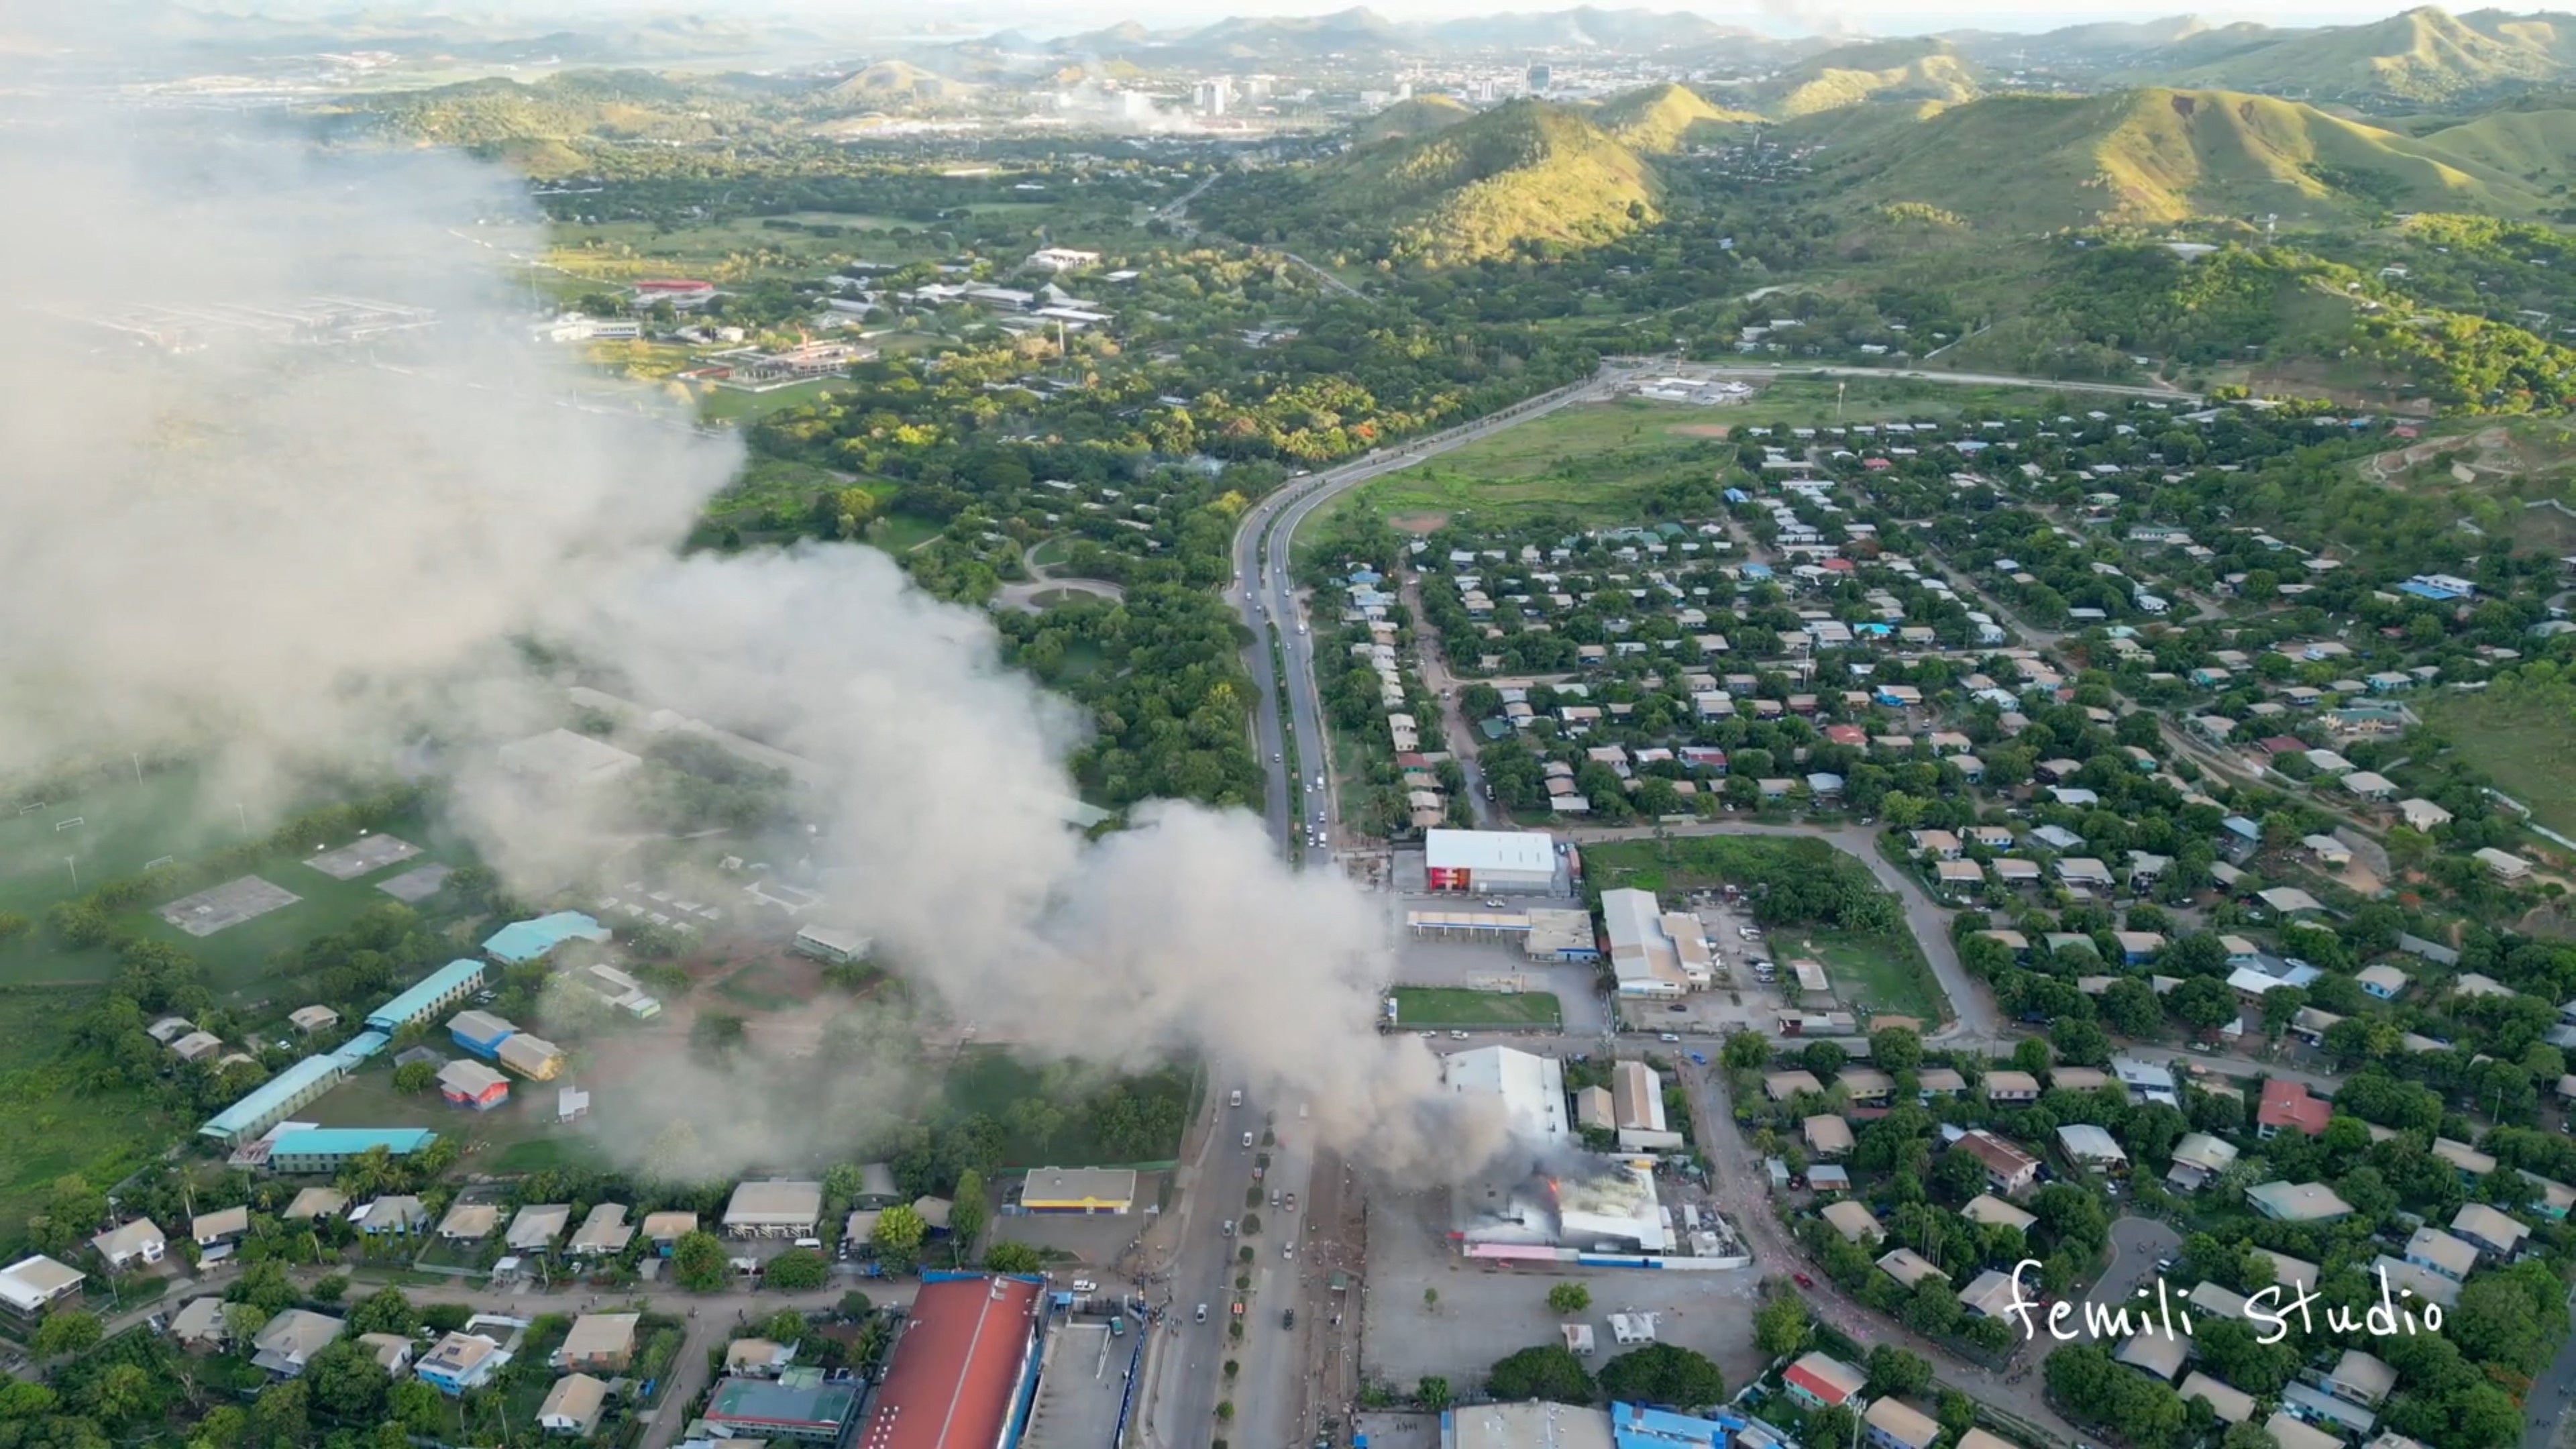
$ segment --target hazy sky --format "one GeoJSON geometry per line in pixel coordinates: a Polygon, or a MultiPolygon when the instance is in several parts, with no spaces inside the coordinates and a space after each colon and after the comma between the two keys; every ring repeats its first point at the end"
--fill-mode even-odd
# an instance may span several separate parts
{"type": "MultiPolygon", "coordinates": [[[[2139,20],[2190,12],[2220,23],[2247,20],[2276,25],[2342,24],[2385,18],[2403,6],[2342,0],[2216,0],[2199,4],[2128,0],[2071,5],[2032,0],[1965,0],[1930,6],[1898,0],[1728,0],[1682,5],[1635,0],[1641,9],[1688,11],[1769,31],[1816,32],[1856,29],[1881,34],[1910,34],[1961,28],[2039,30],[2092,21],[2139,20]]],[[[407,11],[478,16],[512,14],[553,19],[611,16],[633,20],[668,14],[791,16],[841,31],[866,28],[881,15],[890,29],[918,22],[922,14],[856,0],[657,0],[381,0],[367,9],[376,14],[407,11]]],[[[987,29],[1008,26],[1046,34],[1133,18],[1159,27],[1203,24],[1222,16],[1316,14],[1346,7],[1334,0],[1080,0],[1070,4],[1012,3],[1008,0],[970,0],[935,13],[939,28],[987,29]]],[[[1571,8],[1582,0],[1368,0],[1370,8],[1398,20],[1455,18],[1510,10],[1531,11],[1571,8]]],[[[347,13],[347,0],[178,0],[192,8],[275,15],[347,13]]],[[[1631,0],[1592,0],[1603,8],[1626,8],[1631,0]]],[[[0,0],[2,15],[33,0],[0,0]]],[[[127,0],[149,6],[168,0],[127,0]]]]}

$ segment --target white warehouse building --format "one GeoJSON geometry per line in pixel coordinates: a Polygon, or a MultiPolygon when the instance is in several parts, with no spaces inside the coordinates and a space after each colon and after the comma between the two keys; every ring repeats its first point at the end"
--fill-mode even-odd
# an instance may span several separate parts
{"type": "Polygon", "coordinates": [[[1601,911],[1620,994],[1626,996],[1672,998],[1712,985],[1714,953],[1696,916],[1684,911],[1664,912],[1653,892],[1635,889],[1616,889],[1602,892],[1601,911]]]}
{"type": "Polygon", "coordinates": [[[1557,878],[1558,856],[1554,839],[1544,833],[1438,829],[1426,831],[1425,858],[1429,888],[1436,891],[1545,893],[1554,890],[1557,878]]]}

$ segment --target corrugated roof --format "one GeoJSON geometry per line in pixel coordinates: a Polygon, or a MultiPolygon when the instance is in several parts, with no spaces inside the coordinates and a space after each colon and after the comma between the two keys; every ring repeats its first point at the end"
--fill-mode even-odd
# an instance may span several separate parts
{"type": "Polygon", "coordinates": [[[438,1133],[424,1128],[312,1128],[279,1134],[273,1141],[271,1158],[298,1155],[331,1154],[355,1154],[380,1145],[397,1154],[415,1151],[436,1140],[438,1133]]]}
{"type": "Polygon", "coordinates": [[[345,1070],[342,1064],[330,1056],[311,1056],[294,1063],[205,1123],[199,1133],[228,1141],[266,1125],[294,1097],[317,1082],[336,1079],[345,1070]]]}
{"type": "Polygon", "coordinates": [[[459,958],[447,964],[385,1003],[366,1018],[369,1025],[395,1029],[418,1017],[449,994],[480,979],[485,971],[484,962],[459,958]]]}
{"type": "Polygon", "coordinates": [[[584,913],[567,911],[554,913],[530,920],[510,923],[481,944],[488,955],[513,964],[534,960],[572,939],[608,940],[610,933],[594,918],[584,913]]]}
{"type": "Polygon", "coordinates": [[[1011,1415],[1013,1392],[1026,1366],[1040,1293],[1037,1284],[1006,1278],[971,1278],[924,1284],[914,1302],[907,1329],[897,1342],[889,1368],[858,1441],[860,1449],[962,1449],[999,1443],[1011,1415]]]}

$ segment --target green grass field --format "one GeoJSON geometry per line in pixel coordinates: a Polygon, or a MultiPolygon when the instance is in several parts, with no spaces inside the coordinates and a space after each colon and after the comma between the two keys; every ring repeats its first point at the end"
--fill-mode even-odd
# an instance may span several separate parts
{"type": "Polygon", "coordinates": [[[1884,940],[1823,931],[1801,931],[1772,939],[1775,956],[1808,956],[1822,962],[1841,1002],[1866,1014],[1889,1013],[1914,1016],[1935,1024],[1946,1016],[1946,1006],[1923,970],[1884,940]]]}
{"type": "Polygon", "coordinates": [[[1396,1003],[1396,1025],[1408,1029],[1499,1027],[1503,1028],[1536,1027],[1556,1028],[1562,1025],[1562,1008],[1555,994],[1543,992],[1503,993],[1467,989],[1397,986],[1390,993],[1396,1003]]]}
{"type": "Polygon", "coordinates": [[[2543,707],[2518,709],[2481,694],[2448,696],[2427,701],[2418,706],[2428,722],[2446,734],[2461,752],[2493,777],[2498,788],[2530,808],[2537,823],[2563,833],[2576,834],[2576,730],[2570,730],[2565,714],[2543,707]]]}
{"type": "Polygon", "coordinates": [[[1072,539],[1060,536],[1045,540],[1032,549],[1029,556],[1031,562],[1041,568],[1050,568],[1066,564],[1070,558],[1072,539]]]}
{"type": "Polygon", "coordinates": [[[729,974],[713,988],[716,994],[735,1004],[757,1011],[774,1012],[792,1010],[805,999],[794,989],[794,984],[782,978],[774,965],[766,960],[755,960],[729,974]]]}
{"type": "Polygon", "coordinates": [[[937,520],[910,514],[888,513],[869,526],[867,541],[890,553],[900,554],[918,547],[937,537],[946,526],[937,520]]]}
{"type": "MultiPolygon", "coordinates": [[[[1837,417],[1837,382],[1791,376],[1767,383],[1752,400],[1736,406],[1706,407],[1632,399],[1567,407],[1363,485],[1317,511],[1320,517],[1348,507],[1389,515],[1470,511],[1502,516],[1545,508],[1569,510],[1587,519],[1633,521],[1640,496],[1657,485],[1684,477],[1701,477],[1731,459],[1731,444],[1714,430],[1810,423],[1837,417]]],[[[1996,411],[2034,406],[2043,399],[2040,391],[1916,380],[1854,378],[1844,390],[1838,416],[1847,422],[1950,418],[1969,410],[1996,411]]]]}
{"type": "Polygon", "coordinates": [[[737,424],[754,421],[785,408],[817,401],[848,385],[838,378],[818,378],[765,392],[751,392],[721,387],[709,389],[700,396],[699,413],[704,421],[737,424]]]}
{"type": "Polygon", "coordinates": [[[70,1023],[94,1007],[100,996],[94,989],[0,989],[0,1098],[10,1105],[0,1116],[0,1224],[23,1225],[56,1178],[75,1173],[101,1189],[121,1180],[177,1136],[196,1124],[167,1118],[134,1089],[100,1087],[73,1078],[56,1063],[70,1023]]]}

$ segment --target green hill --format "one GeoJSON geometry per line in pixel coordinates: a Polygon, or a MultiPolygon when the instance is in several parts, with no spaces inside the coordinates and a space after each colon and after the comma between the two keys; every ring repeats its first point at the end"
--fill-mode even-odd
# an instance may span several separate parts
{"type": "Polygon", "coordinates": [[[971,84],[951,79],[900,59],[876,62],[832,86],[828,95],[837,100],[863,104],[952,102],[967,99],[981,89],[971,84]]]}
{"type": "Polygon", "coordinates": [[[2472,121],[2428,133],[2415,142],[2417,149],[2468,170],[2490,172],[2519,179],[2539,190],[2576,179],[2576,110],[2501,110],[2472,121]]]}
{"type": "Polygon", "coordinates": [[[1667,154],[1678,151],[1708,128],[1762,119],[1751,113],[1721,108],[1683,84],[1669,83],[1611,97],[1589,113],[1592,121],[1628,148],[1645,154],[1667,154]]]}
{"type": "Polygon", "coordinates": [[[1954,103],[1970,99],[1981,93],[1981,72],[1946,40],[1924,37],[1859,43],[1838,47],[1803,61],[1754,91],[1766,113],[1783,118],[1797,117],[1873,101],[1930,101],[1954,103]]]}
{"type": "Polygon", "coordinates": [[[2503,162],[2564,133],[2567,123],[2531,116],[2494,118],[2465,128],[2448,145],[2399,135],[2285,100],[2227,92],[2147,88],[2093,97],[1998,95],[1951,108],[1907,130],[1892,132],[1843,170],[1854,198],[1866,203],[1921,202],[1964,216],[1976,226],[2023,232],[2114,222],[2159,225],[2204,217],[2277,218],[2283,226],[2323,225],[2385,210],[2461,211],[2520,217],[2537,209],[2538,189],[2503,162]]]}
{"type": "Polygon", "coordinates": [[[2424,6],[2369,24],[2284,32],[2220,58],[2175,69],[2149,66],[2139,76],[2184,86],[2250,91],[2365,104],[2445,102],[2566,81],[2576,64],[2576,25],[2548,15],[2514,16],[2490,10],[2457,17],[2437,7],[2424,6]]]}
{"type": "Polygon", "coordinates": [[[1370,219],[1394,232],[1399,251],[1432,263],[1507,255],[1534,241],[1576,246],[1598,243],[1659,219],[1662,184],[1650,165],[1607,133],[1567,109],[1540,101],[1513,101],[1435,133],[1356,149],[1321,168],[1311,205],[1323,212],[1370,219]]]}
{"type": "Polygon", "coordinates": [[[1472,108],[1450,96],[1435,93],[1396,102],[1363,121],[1354,130],[1354,140],[1361,145],[1428,135],[1467,120],[1474,114],[1472,108]]]}

